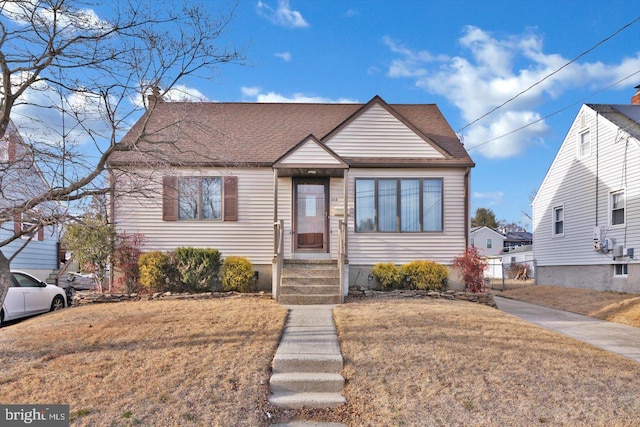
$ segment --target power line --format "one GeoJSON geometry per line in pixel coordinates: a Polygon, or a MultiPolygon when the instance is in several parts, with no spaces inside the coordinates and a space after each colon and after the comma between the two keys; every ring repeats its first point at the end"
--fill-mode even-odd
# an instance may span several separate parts
{"type": "Polygon", "coordinates": [[[638,74],[640,74],[640,70],[639,70],[611,84],[596,92],[592,93],[587,96],[582,98],[575,102],[551,113],[541,118],[511,131],[505,134],[499,136],[487,141],[478,144],[466,149],[469,151],[486,144],[490,143],[519,131],[553,116],[562,112],[578,104],[580,104],[591,97],[603,92],[620,83],[638,74]]]}
{"type": "Polygon", "coordinates": [[[488,112],[464,126],[457,131],[459,133],[463,130],[471,126],[504,106],[543,82],[549,78],[556,74],[582,57],[586,55],[618,34],[638,21],[640,21],[640,15],[637,18],[617,30],[612,34],[599,42],[573,59],[535,83],[506,101],[492,109],[488,112]]]}

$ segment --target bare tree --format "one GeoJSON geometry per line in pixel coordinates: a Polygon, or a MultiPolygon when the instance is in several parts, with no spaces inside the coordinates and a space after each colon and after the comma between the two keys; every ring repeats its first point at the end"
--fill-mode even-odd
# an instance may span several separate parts
{"type": "MultiPolygon", "coordinates": [[[[114,0],[103,5],[77,0],[16,0],[0,2],[0,146],[3,142],[8,159],[0,164],[0,192],[3,202],[0,206],[0,227],[9,235],[0,239],[0,307],[10,284],[9,259],[2,251],[10,244],[47,226],[58,224],[68,217],[74,205],[94,195],[107,194],[109,187],[105,169],[110,155],[117,151],[137,149],[136,140],[126,146],[116,143],[143,111],[153,115],[157,96],[193,99],[194,93],[187,86],[192,78],[213,78],[218,64],[243,62],[242,52],[225,40],[227,26],[233,16],[234,8],[218,11],[214,20],[201,5],[174,1],[114,0]],[[17,179],[27,167],[35,168],[48,186],[29,186],[17,179]],[[10,145],[12,121],[23,137],[10,145]],[[13,227],[14,219],[29,217],[28,226],[13,227]],[[156,98],[146,97],[155,90],[156,98]]],[[[143,129],[138,138],[147,136],[143,129]]]]}

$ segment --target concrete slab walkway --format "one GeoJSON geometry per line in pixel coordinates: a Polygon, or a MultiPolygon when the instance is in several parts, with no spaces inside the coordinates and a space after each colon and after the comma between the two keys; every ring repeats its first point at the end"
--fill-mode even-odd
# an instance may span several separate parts
{"type": "Polygon", "coordinates": [[[272,364],[273,373],[270,380],[271,394],[270,402],[277,406],[296,409],[304,407],[311,408],[326,408],[339,406],[347,401],[341,395],[345,379],[339,374],[344,366],[332,313],[334,305],[293,305],[287,307],[289,311],[283,334],[272,364]]]}
{"type": "Polygon", "coordinates": [[[516,316],[533,323],[582,341],[601,349],[615,353],[636,361],[640,363],[640,328],[633,327],[606,321],[586,316],[510,299],[494,296],[495,302],[500,310],[516,316]]]}

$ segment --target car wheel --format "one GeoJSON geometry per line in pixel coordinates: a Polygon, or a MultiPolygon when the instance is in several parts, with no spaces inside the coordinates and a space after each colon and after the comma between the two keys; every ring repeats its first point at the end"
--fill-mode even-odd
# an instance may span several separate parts
{"type": "Polygon", "coordinates": [[[51,306],[51,310],[49,311],[54,311],[62,309],[65,307],[64,299],[59,295],[56,295],[53,300],[51,306]]]}
{"type": "Polygon", "coordinates": [[[0,310],[0,327],[4,326],[4,312],[3,310],[4,309],[0,310]]]}

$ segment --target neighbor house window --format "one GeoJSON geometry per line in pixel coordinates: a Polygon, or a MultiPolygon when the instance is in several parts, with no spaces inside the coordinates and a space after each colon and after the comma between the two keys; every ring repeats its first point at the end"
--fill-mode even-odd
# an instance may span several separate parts
{"type": "Polygon", "coordinates": [[[553,209],[553,236],[564,236],[564,206],[560,206],[553,209]]]}
{"type": "Polygon", "coordinates": [[[615,264],[614,267],[614,276],[617,277],[626,277],[628,274],[628,265],[626,264],[615,264]]]}
{"type": "Polygon", "coordinates": [[[471,247],[475,247],[475,240],[476,239],[472,238],[470,240],[470,245],[471,247]]]}
{"type": "Polygon", "coordinates": [[[620,191],[612,192],[610,197],[611,213],[611,225],[619,225],[625,223],[625,200],[624,191],[620,191]]]}
{"type": "Polygon", "coordinates": [[[486,243],[486,247],[487,249],[491,249],[492,247],[492,240],[491,238],[487,238],[486,243]]]}
{"type": "Polygon", "coordinates": [[[439,232],[443,230],[443,184],[442,179],[357,179],[355,183],[356,211],[355,227],[357,232],[411,232],[432,231],[439,232]]]}
{"type": "Polygon", "coordinates": [[[222,201],[222,191],[221,178],[217,177],[182,177],[178,179],[178,219],[182,220],[193,219],[210,219],[217,220],[221,219],[222,201]]]}
{"type": "Polygon", "coordinates": [[[579,157],[586,157],[590,155],[591,143],[590,137],[590,133],[591,132],[587,131],[582,133],[579,136],[579,157]]]}

